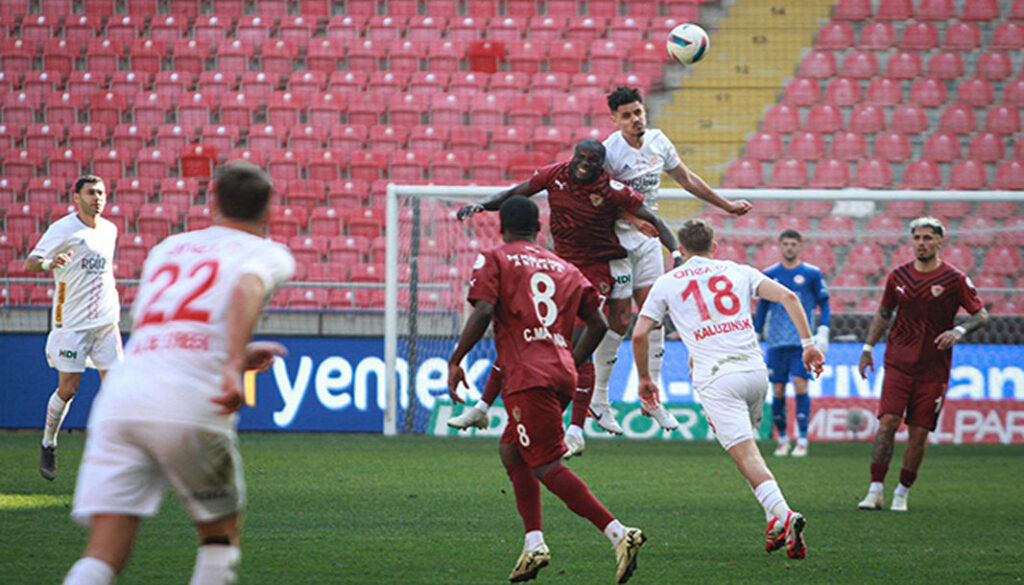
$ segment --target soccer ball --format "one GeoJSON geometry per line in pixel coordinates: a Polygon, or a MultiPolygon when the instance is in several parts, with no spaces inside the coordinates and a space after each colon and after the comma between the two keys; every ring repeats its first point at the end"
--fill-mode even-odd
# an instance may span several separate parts
{"type": "Polygon", "coordinates": [[[685,23],[677,26],[670,31],[666,43],[667,53],[676,61],[683,64],[692,64],[701,60],[705,55],[710,44],[709,38],[705,30],[696,24],[685,23]]]}
{"type": "Polygon", "coordinates": [[[852,407],[847,410],[846,419],[846,429],[852,433],[857,433],[864,430],[868,425],[868,414],[862,409],[858,407],[852,407]]]}

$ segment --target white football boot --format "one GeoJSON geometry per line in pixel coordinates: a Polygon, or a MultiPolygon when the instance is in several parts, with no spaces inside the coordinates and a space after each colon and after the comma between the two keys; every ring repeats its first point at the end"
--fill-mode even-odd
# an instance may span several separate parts
{"type": "Polygon", "coordinates": [[[483,430],[489,428],[490,422],[488,414],[474,407],[466,408],[460,415],[450,418],[446,423],[450,427],[462,430],[472,427],[483,430]]]}
{"type": "Polygon", "coordinates": [[[800,443],[798,442],[793,449],[790,454],[791,457],[798,458],[806,457],[808,453],[808,445],[805,443],[800,443]]]}
{"type": "Polygon", "coordinates": [[[866,496],[858,505],[858,509],[863,510],[880,510],[883,508],[884,500],[884,496],[882,491],[873,491],[869,490],[866,496]]]}
{"type": "Polygon", "coordinates": [[[589,413],[599,427],[615,435],[621,435],[624,431],[615,418],[615,413],[608,402],[600,403],[592,401],[589,408],[589,413]]]}
{"type": "Polygon", "coordinates": [[[908,511],[907,503],[907,499],[909,494],[901,494],[894,492],[893,495],[890,507],[891,512],[892,511],[904,512],[908,511]]]}
{"type": "Polygon", "coordinates": [[[773,453],[773,456],[778,457],[784,457],[789,455],[792,444],[788,441],[784,442],[780,442],[777,446],[773,453]]]}
{"type": "Polygon", "coordinates": [[[564,441],[567,447],[567,451],[562,458],[567,460],[575,456],[581,456],[585,447],[585,440],[582,434],[578,435],[567,430],[564,437],[564,441]]]}
{"type": "Polygon", "coordinates": [[[676,430],[679,426],[679,422],[669,410],[662,405],[659,404],[658,408],[653,411],[648,411],[643,408],[643,412],[652,418],[665,430],[676,430]]]}

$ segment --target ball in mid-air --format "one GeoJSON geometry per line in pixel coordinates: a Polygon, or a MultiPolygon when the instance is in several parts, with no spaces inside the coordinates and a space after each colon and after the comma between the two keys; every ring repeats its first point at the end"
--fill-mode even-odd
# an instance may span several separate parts
{"type": "Polygon", "coordinates": [[[846,419],[846,426],[848,431],[855,433],[862,431],[868,426],[868,419],[869,413],[858,407],[852,407],[847,410],[846,419]]]}
{"type": "Polygon", "coordinates": [[[666,42],[667,52],[675,61],[684,64],[692,64],[701,60],[705,55],[710,44],[709,38],[705,30],[696,24],[685,23],[677,26],[670,31],[666,42]]]}

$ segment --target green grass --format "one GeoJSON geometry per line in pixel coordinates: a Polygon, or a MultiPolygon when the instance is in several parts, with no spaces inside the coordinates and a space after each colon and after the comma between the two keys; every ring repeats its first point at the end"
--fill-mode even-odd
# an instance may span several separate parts
{"type": "MultiPolygon", "coordinates": [[[[570,465],[624,524],[641,526],[649,536],[631,584],[719,583],[914,584],[1024,582],[1024,446],[930,446],[918,484],[910,494],[910,513],[860,512],[854,508],[867,487],[869,444],[814,444],[808,460],[769,460],[790,504],[808,517],[808,558],[802,562],[763,553],[763,513],[746,484],[716,443],[676,443],[591,440],[586,455],[570,465]]],[[[508,481],[498,461],[496,441],[324,434],[244,434],[241,438],[250,498],[244,528],[240,584],[381,584],[504,583],[522,545],[522,528],[508,481]]],[[[83,434],[62,436],[57,481],[48,483],[37,475],[38,437],[34,434],[6,434],[0,440],[0,583],[58,583],[83,549],[87,532],[70,521],[68,514],[83,434]]],[[[613,583],[614,557],[604,536],[544,491],[545,529],[553,564],[540,573],[538,583],[563,584],[613,583]]],[[[194,561],[195,538],[177,498],[169,494],[160,514],[144,523],[131,564],[119,582],[153,585],[187,582],[194,561]]],[[[898,473],[898,462],[887,483],[887,502],[898,473]]]]}

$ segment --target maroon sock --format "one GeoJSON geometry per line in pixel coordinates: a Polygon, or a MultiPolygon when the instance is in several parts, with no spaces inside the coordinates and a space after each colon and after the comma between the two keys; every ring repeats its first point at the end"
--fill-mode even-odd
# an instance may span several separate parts
{"type": "Polygon", "coordinates": [[[888,470],[888,465],[884,464],[875,463],[871,463],[870,467],[871,479],[872,482],[884,482],[884,480],[888,470]]]}
{"type": "Polygon", "coordinates": [[[540,487],[540,482],[526,463],[521,462],[505,468],[507,473],[513,485],[514,494],[518,511],[523,520],[525,532],[537,530],[542,530],[542,521],[540,487]]]}
{"type": "Polygon", "coordinates": [[[490,405],[493,405],[500,393],[503,383],[503,374],[500,368],[496,366],[492,366],[491,372],[485,385],[481,399],[490,405]]]}
{"type": "Polygon", "coordinates": [[[917,472],[902,468],[900,472],[900,484],[908,488],[912,486],[915,481],[917,477],[917,472]]]}
{"type": "Polygon", "coordinates": [[[574,513],[591,521],[599,530],[603,530],[614,518],[608,511],[593,495],[586,484],[565,465],[558,465],[547,473],[543,481],[548,490],[560,498],[574,513]]]}
{"type": "Polygon", "coordinates": [[[578,378],[577,389],[574,396],[571,417],[571,424],[583,427],[586,419],[593,393],[595,382],[595,372],[593,362],[588,362],[577,367],[578,378]]]}

